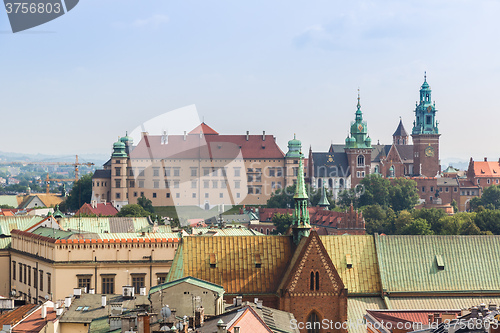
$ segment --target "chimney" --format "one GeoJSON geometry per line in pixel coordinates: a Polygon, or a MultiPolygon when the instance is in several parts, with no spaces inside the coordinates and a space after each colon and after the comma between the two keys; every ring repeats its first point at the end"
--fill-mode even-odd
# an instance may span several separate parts
{"type": "Polygon", "coordinates": [[[433,322],[433,315],[429,313],[428,316],[428,323],[430,326],[433,322]]]}
{"type": "Polygon", "coordinates": [[[199,327],[203,326],[204,322],[204,308],[202,307],[200,307],[196,310],[195,315],[195,327],[199,327]]]}
{"type": "Polygon", "coordinates": [[[487,157],[484,157],[484,161],[487,162],[487,157]]]}
{"type": "Polygon", "coordinates": [[[161,144],[168,144],[168,136],[166,131],[163,131],[162,139],[161,140],[161,144]]]}
{"type": "Polygon", "coordinates": [[[263,305],[263,301],[261,300],[260,299],[257,303],[257,306],[255,306],[259,309],[262,309],[263,305]]]}
{"type": "Polygon", "coordinates": [[[236,298],[233,298],[233,306],[236,306],[236,298]]]}
{"type": "Polygon", "coordinates": [[[94,208],[96,208],[96,203],[97,205],[96,200],[92,200],[91,203],[92,208],[96,209],[94,208]]]}
{"type": "Polygon", "coordinates": [[[246,131],[246,141],[249,141],[249,131],[246,131]]]}
{"type": "Polygon", "coordinates": [[[46,304],[42,304],[41,309],[41,318],[44,319],[47,317],[47,311],[46,304]]]}
{"type": "Polygon", "coordinates": [[[184,131],[184,133],[183,140],[186,141],[186,137],[187,137],[186,131],[184,131]]]}
{"type": "Polygon", "coordinates": [[[102,295],[101,301],[101,305],[103,308],[106,307],[107,303],[107,300],[106,295],[102,295]]]}
{"type": "Polygon", "coordinates": [[[475,306],[471,308],[471,318],[477,318],[478,316],[478,308],[475,306]]]}
{"type": "Polygon", "coordinates": [[[262,140],[265,141],[265,131],[263,131],[263,133],[262,140]]]}
{"type": "Polygon", "coordinates": [[[95,294],[95,289],[91,288],[90,288],[88,292],[90,294],[95,294]]]}
{"type": "Polygon", "coordinates": [[[220,319],[217,324],[217,333],[225,333],[227,332],[226,328],[226,324],[221,320],[223,319],[220,319]]]}
{"type": "Polygon", "coordinates": [[[234,327],[234,331],[232,332],[236,333],[240,333],[240,328],[241,327],[238,326],[234,327]]]}
{"type": "Polygon", "coordinates": [[[242,304],[242,296],[240,295],[236,297],[236,306],[241,306],[242,304]]]}
{"type": "Polygon", "coordinates": [[[72,298],[68,296],[69,297],[65,297],[65,299],[64,303],[66,308],[69,308],[71,306],[72,298]]]}
{"type": "Polygon", "coordinates": [[[142,296],[146,296],[146,287],[141,287],[140,290],[140,295],[142,296]]]}
{"type": "Polygon", "coordinates": [[[75,297],[76,298],[80,298],[81,296],[81,288],[74,288],[73,290],[73,294],[75,297]]]}
{"type": "Polygon", "coordinates": [[[257,304],[259,300],[258,298],[254,298],[254,304],[257,304]]]}
{"type": "Polygon", "coordinates": [[[489,307],[488,307],[490,311],[493,311],[497,309],[497,308],[496,304],[492,303],[489,303],[489,307]]]}

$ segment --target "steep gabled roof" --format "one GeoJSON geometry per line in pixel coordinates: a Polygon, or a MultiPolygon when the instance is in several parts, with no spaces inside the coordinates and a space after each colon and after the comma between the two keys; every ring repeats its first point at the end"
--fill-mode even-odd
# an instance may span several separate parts
{"type": "Polygon", "coordinates": [[[312,153],[313,162],[314,166],[314,177],[348,177],[350,174],[350,170],[348,162],[347,155],[344,151],[338,152],[333,151],[324,153],[322,152],[312,153]]]}
{"type": "Polygon", "coordinates": [[[171,270],[167,278],[167,282],[186,276],[190,276],[222,286],[228,294],[253,294],[274,293],[291,258],[293,249],[293,244],[291,236],[229,236],[225,237],[186,237],[182,239],[182,243],[177,250],[171,270]],[[260,260],[260,265],[255,264],[260,260]]]}
{"type": "Polygon", "coordinates": [[[343,235],[337,236],[329,235],[320,237],[333,263],[345,286],[348,290],[348,295],[359,294],[381,294],[381,285],[375,244],[373,236],[369,235],[343,235]]]}
{"type": "Polygon", "coordinates": [[[484,161],[474,161],[473,164],[474,168],[473,169],[475,178],[476,177],[486,177],[490,178],[495,177],[500,177],[500,164],[498,161],[494,162],[484,161]]]}
{"type": "Polygon", "coordinates": [[[117,214],[118,214],[118,210],[109,202],[105,202],[107,203],[96,203],[95,206],[92,205],[88,203],[84,203],[80,209],[75,213],[75,215],[82,214],[102,216],[113,216],[117,214]]]}
{"type": "Polygon", "coordinates": [[[395,132],[394,132],[393,136],[409,136],[404,127],[403,123],[401,118],[398,126],[395,132]]]}
{"type": "Polygon", "coordinates": [[[405,236],[401,235],[387,236],[376,235],[375,237],[382,287],[387,293],[408,292],[420,293],[425,292],[446,292],[455,294],[485,292],[491,291],[500,292],[500,269],[500,252],[494,250],[500,247],[500,236],[405,236]]]}
{"type": "Polygon", "coordinates": [[[214,130],[203,122],[202,123],[190,132],[187,134],[198,134],[202,133],[205,135],[218,135],[219,133],[214,130]]]}
{"type": "Polygon", "coordinates": [[[151,288],[149,292],[150,295],[155,292],[177,285],[181,283],[186,283],[190,284],[206,289],[213,291],[217,293],[221,296],[225,293],[223,287],[206,281],[202,280],[189,276],[183,278],[175,280],[158,285],[151,288]]]}

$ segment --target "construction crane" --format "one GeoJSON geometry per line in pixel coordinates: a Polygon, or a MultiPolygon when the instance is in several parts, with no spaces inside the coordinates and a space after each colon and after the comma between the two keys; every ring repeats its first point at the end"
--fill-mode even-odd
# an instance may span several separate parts
{"type": "Polygon", "coordinates": [[[78,181],[79,177],[79,166],[83,165],[91,167],[95,164],[91,162],[86,162],[80,163],[77,155],[76,154],[75,163],[67,162],[24,162],[20,161],[8,162],[0,162],[0,164],[5,165],[66,165],[70,165],[75,167],[75,179],[50,179],[48,172],[45,181],[47,182],[46,187],[46,192],[48,195],[50,186],[49,181],[78,181]]]}

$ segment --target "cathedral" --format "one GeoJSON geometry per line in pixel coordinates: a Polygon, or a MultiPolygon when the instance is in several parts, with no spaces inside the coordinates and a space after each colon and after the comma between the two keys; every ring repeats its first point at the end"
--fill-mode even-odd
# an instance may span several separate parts
{"type": "MultiPolygon", "coordinates": [[[[415,113],[415,118],[411,132],[412,144],[410,144],[410,135],[406,130],[401,119],[394,133],[391,144],[373,144],[368,134],[367,122],[363,120],[359,92],[355,119],[351,122],[350,133],[343,144],[331,144],[327,152],[314,152],[310,149],[308,159],[307,178],[311,185],[316,188],[326,187],[332,191],[335,200],[344,189],[356,187],[364,177],[370,174],[377,174],[387,178],[407,177],[417,181],[421,203],[429,205],[438,205],[444,203],[450,203],[454,199],[453,194],[441,199],[439,192],[443,185],[440,180],[439,139],[440,135],[436,118],[435,102],[431,100],[431,89],[424,75],[424,81],[420,89],[419,100],[416,104],[415,113]]],[[[453,183],[447,189],[446,193],[458,193],[456,188],[451,190],[453,183]]]]}

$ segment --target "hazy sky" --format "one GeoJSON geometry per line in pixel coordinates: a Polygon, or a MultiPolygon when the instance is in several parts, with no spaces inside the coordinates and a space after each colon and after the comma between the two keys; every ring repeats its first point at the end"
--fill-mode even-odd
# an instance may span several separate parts
{"type": "Polygon", "coordinates": [[[441,134],[441,158],[481,159],[485,156],[496,160],[500,155],[497,145],[500,102],[497,91],[500,87],[500,2],[476,0],[362,1],[274,1],[246,0],[216,1],[124,0],[82,0],[71,12],[53,21],[23,33],[11,34],[6,12],[0,12],[0,106],[1,110],[0,151],[55,154],[109,153],[117,137],[158,115],[193,103],[206,123],[222,134],[266,133],[275,135],[281,148],[286,152],[286,143],[296,133],[307,151],[310,145],[317,151],[325,151],[331,142],[343,144],[356,108],[357,89],[360,88],[362,109],[373,142],[390,143],[401,115],[407,131],[411,131],[418,92],[426,70],[438,113],[441,134]]]}

